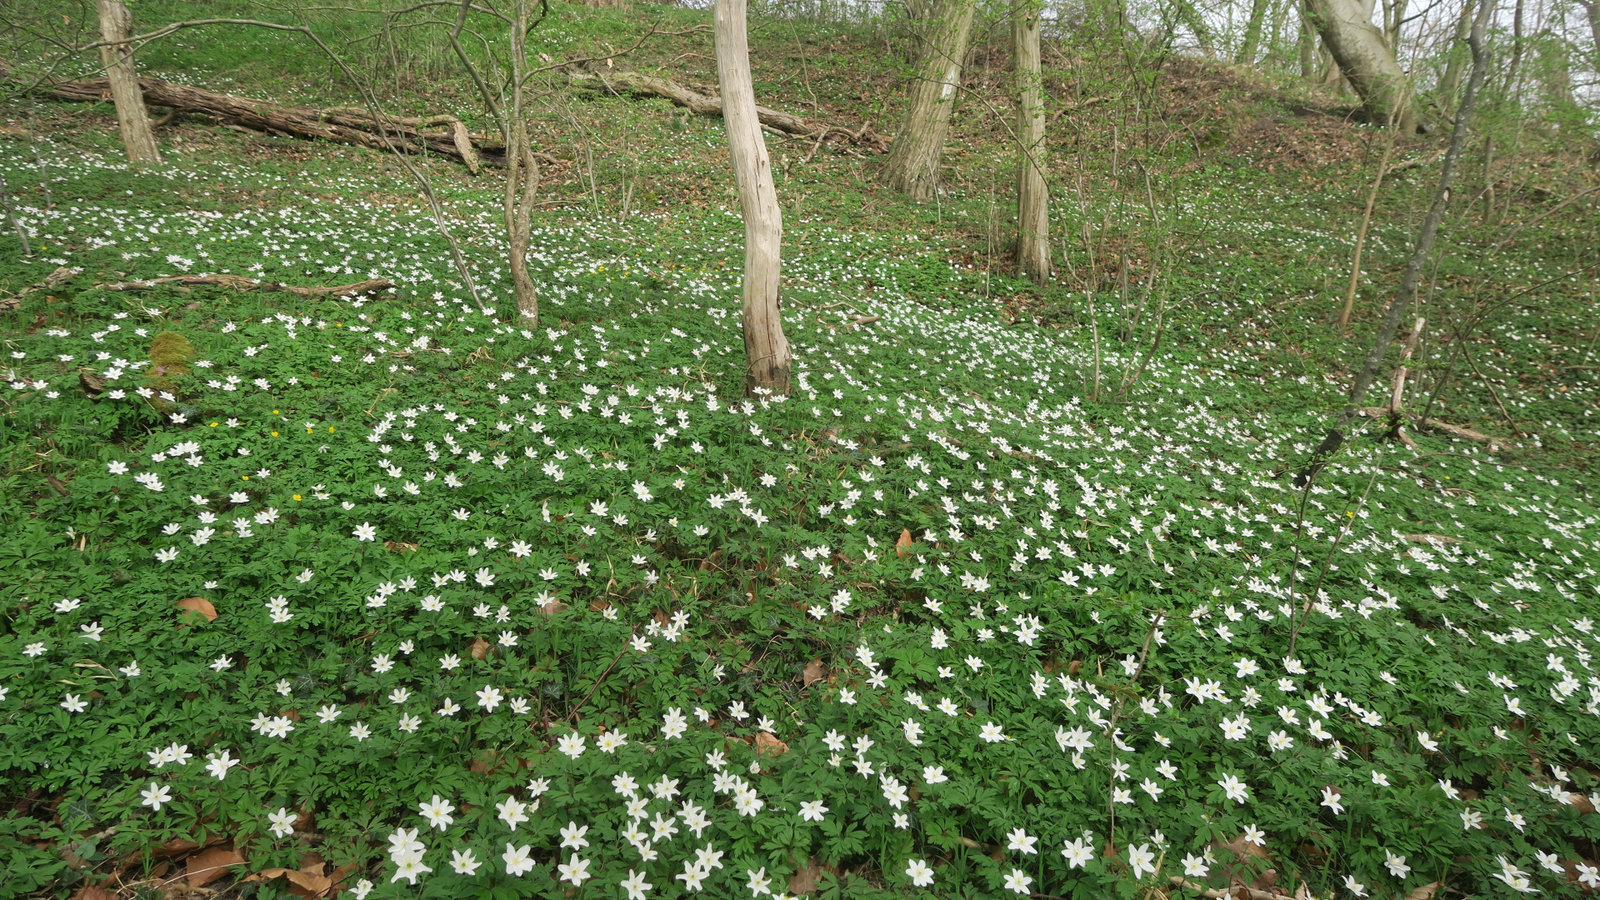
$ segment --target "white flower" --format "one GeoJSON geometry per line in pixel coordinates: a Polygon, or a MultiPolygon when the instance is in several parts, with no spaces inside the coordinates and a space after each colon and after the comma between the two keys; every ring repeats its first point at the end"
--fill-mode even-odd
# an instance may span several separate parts
{"type": "Polygon", "coordinates": [[[353,530],[352,535],[360,541],[375,541],[376,537],[376,528],[369,523],[364,522],[353,530]]]}
{"type": "Polygon", "coordinates": [[[512,831],[516,830],[518,824],[528,821],[527,806],[520,801],[513,797],[508,797],[500,803],[496,805],[497,815],[512,831]]]}
{"type": "Polygon", "coordinates": [[[981,729],[980,736],[985,742],[993,743],[1006,741],[1008,738],[1004,733],[1001,726],[991,721],[984,724],[981,729]]]}
{"type": "Polygon", "coordinates": [[[1024,829],[1019,827],[1008,833],[1007,849],[1017,851],[1024,854],[1033,855],[1037,853],[1036,845],[1038,839],[1034,836],[1028,835],[1024,829]]]}
{"type": "Polygon", "coordinates": [[[1396,855],[1385,848],[1386,859],[1384,865],[1393,877],[1403,880],[1412,869],[1406,863],[1406,857],[1396,855]]]}
{"type": "Polygon", "coordinates": [[[932,885],[934,880],[933,870],[924,859],[914,858],[909,861],[905,874],[911,879],[913,886],[918,887],[927,887],[932,885]]]}
{"type": "Polygon", "coordinates": [[[1030,886],[1032,882],[1032,878],[1018,868],[1013,868],[1004,879],[1004,886],[1015,893],[1026,894],[1030,893],[1030,886]]]}
{"type": "Polygon", "coordinates": [[[170,787],[153,782],[141,792],[141,804],[149,807],[158,812],[161,806],[172,801],[172,797],[170,787]]]}
{"type": "Polygon", "coordinates": [[[530,845],[515,847],[512,843],[508,842],[502,855],[507,874],[520,877],[533,869],[535,864],[530,854],[530,845]]]}
{"type": "Polygon", "coordinates": [[[1146,843],[1129,848],[1128,860],[1135,878],[1141,880],[1148,874],[1152,874],[1156,871],[1155,862],[1155,854],[1146,843]]]}
{"type": "Polygon", "coordinates": [[[1093,859],[1094,855],[1089,834],[1085,835],[1074,840],[1065,842],[1061,854],[1067,861],[1070,868],[1082,868],[1093,859]]]}
{"type": "Polygon", "coordinates": [[[270,830],[276,838],[286,838],[294,832],[294,824],[297,816],[285,808],[281,808],[275,812],[269,814],[270,830]]]}
{"type": "Polygon", "coordinates": [[[619,885],[627,891],[627,900],[645,900],[648,891],[652,889],[654,885],[646,881],[643,873],[637,873],[629,868],[627,877],[619,885]]]}
{"type": "Polygon", "coordinates": [[[571,855],[568,863],[558,865],[558,870],[561,881],[566,881],[577,887],[581,887],[584,881],[592,877],[588,872],[589,861],[578,857],[575,853],[571,855]]]}
{"type": "Polygon", "coordinates": [[[1329,809],[1333,814],[1337,815],[1343,812],[1344,808],[1340,800],[1340,793],[1331,786],[1324,786],[1322,790],[1322,798],[1321,805],[1329,809]]]}
{"type": "Polygon", "coordinates": [[[803,801],[800,806],[799,815],[804,821],[821,822],[828,810],[821,799],[813,801],[803,801]]]}
{"type": "Polygon", "coordinates": [[[432,827],[442,831],[454,822],[451,814],[454,810],[453,805],[442,798],[438,794],[434,794],[430,800],[422,804],[419,809],[419,815],[426,819],[432,827]]]}
{"type": "Polygon", "coordinates": [[[482,863],[475,858],[473,850],[452,850],[451,868],[457,874],[469,876],[474,875],[482,863]]]}
{"type": "Polygon", "coordinates": [[[588,826],[579,826],[574,822],[570,822],[560,829],[561,841],[560,847],[564,849],[580,850],[588,847],[589,843],[585,836],[588,830],[588,826]]]}

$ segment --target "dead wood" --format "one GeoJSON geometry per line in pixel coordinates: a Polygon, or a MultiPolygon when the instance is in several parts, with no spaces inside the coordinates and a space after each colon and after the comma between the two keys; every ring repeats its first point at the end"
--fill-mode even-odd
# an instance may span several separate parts
{"type": "MultiPolygon", "coordinates": [[[[602,74],[568,66],[563,70],[570,79],[592,90],[631,97],[665,99],[697,115],[719,117],[723,114],[720,98],[691,88],[666,78],[629,71],[619,71],[602,74]]],[[[811,123],[797,115],[757,106],[758,120],[764,128],[790,137],[807,138],[818,141],[837,135],[849,142],[882,150],[887,146],[887,139],[874,133],[866,126],[854,131],[842,126],[811,123]]]]}
{"type": "MultiPolygon", "coordinates": [[[[1433,418],[1423,418],[1416,421],[1416,426],[1442,432],[1461,439],[1484,444],[1493,452],[1510,445],[1508,441],[1467,428],[1455,425],[1433,418]]],[[[1392,412],[1386,407],[1361,407],[1359,413],[1363,416],[1371,418],[1389,418],[1392,412]]]]}
{"type": "Polygon", "coordinates": [[[0,312],[12,310],[20,306],[23,298],[29,294],[41,290],[51,289],[59,286],[77,274],[80,270],[67,267],[59,267],[42,280],[22,289],[9,297],[0,300],[0,312]]]}
{"type": "Polygon", "coordinates": [[[241,276],[226,274],[201,275],[193,274],[185,274],[146,280],[102,284],[98,286],[111,291],[130,291],[147,289],[166,284],[185,286],[220,286],[243,290],[253,290],[265,292],[283,292],[302,297],[336,296],[341,297],[393,289],[396,284],[386,279],[375,279],[339,286],[294,286],[271,282],[262,282],[241,276]]]}
{"type": "MultiPolygon", "coordinates": [[[[171,108],[177,112],[207,116],[250,131],[306,139],[318,139],[375,149],[412,148],[459,161],[476,175],[483,163],[504,165],[504,145],[497,137],[470,134],[457,117],[448,114],[423,117],[376,116],[364,109],[343,107],[322,109],[294,107],[177,84],[150,77],[140,77],[139,84],[147,104],[171,108]]],[[[78,81],[57,81],[32,86],[31,92],[50,99],[71,102],[105,102],[111,95],[107,78],[78,81]]],[[[12,72],[0,62],[0,79],[11,80],[12,72]]]]}

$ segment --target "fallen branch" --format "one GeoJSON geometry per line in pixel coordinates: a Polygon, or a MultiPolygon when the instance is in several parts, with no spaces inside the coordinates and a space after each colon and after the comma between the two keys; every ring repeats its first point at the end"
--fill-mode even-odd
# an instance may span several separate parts
{"type": "Polygon", "coordinates": [[[61,267],[56,269],[42,280],[24,288],[9,297],[0,300],[0,312],[7,311],[18,308],[21,304],[23,298],[29,294],[42,290],[47,290],[60,286],[82,270],[66,267],[61,267]]]}
{"type": "Polygon", "coordinates": [[[99,284],[103,289],[111,291],[130,291],[150,289],[162,285],[197,286],[219,286],[242,290],[254,290],[264,292],[283,292],[302,297],[315,297],[332,296],[345,297],[366,293],[393,289],[396,284],[386,279],[375,279],[339,286],[294,286],[271,282],[263,282],[241,276],[226,274],[202,275],[184,274],[147,280],[99,284]]]}
{"type": "MultiPolygon", "coordinates": [[[[1494,452],[1512,444],[1501,438],[1487,435],[1477,431],[1432,418],[1423,418],[1416,421],[1416,426],[1436,430],[1464,440],[1485,444],[1490,452],[1494,452]]],[[[1363,407],[1358,410],[1360,415],[1371,418],[1388,418],[1391,414],[1390,409],[1383,407],[1363,407]]]]}
{"type": "MultiPolygon", "coordinates": [[[[456,116],[446,114],[427,117],[378,117],[363,109],[340,107],[324,109],[293,107],[182,85],[149,76],[138,79],[146,103],[187,113],[204,115],[247,130],[305,139],[318,139],[376,149],[412,148],[459,161],[476,175],[484,162],[501,166],[505,160],[503,142],[488,136],[471,134],[456,116]]],[[[108,79],[46,82],[32,87],[30,92],[49,99],[70,102],[105,102],[110,96],[108,79]]],[[[0,61],[0,79],[13,80],[11,70],[0,61]]]]}
{"type": "MultiPolygon", "coordinates": [[[[627,71],[602,74],[567,66],[564,70],[570,79],[591,89],[607,93],[637,97],[665,99],[698,115],[716,117],[722,116],[722,106],[720,98],[697,91],[666,78],[627,71]]],[[[834,135],[842,136],[852,143],[867,145],[883,151],[887,145],[886,139],[874,133],[866,126],[854,132],[842,126],[813,124],[796,115],[758,106],[757,113],[761,125],[781,134],[820,141],[834,135]]]]}

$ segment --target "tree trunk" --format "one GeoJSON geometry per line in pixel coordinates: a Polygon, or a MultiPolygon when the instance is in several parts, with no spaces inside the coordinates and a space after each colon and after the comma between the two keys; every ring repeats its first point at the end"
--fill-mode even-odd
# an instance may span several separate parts
{"type": "Polygon", "coordinates": [[[1578,0],[1584,10],[1588,21],[1594,46],[1591,48],[1591,52],[1600,52],[1600,0],[1578,0]]]}
{"type": "Polygon", "coordinates": [[[782,329],[780,305],[780,277],[782,220],[754,97],[746,33],[746,0],[717,0],[714,9],[714,36],[723,113],[745,229],[745,257],[743,281],[743,334],[746,357],[745,393],[752,396],[766,394],[787,395],[790,391],[791,351],[782,329]]]}
{"type": "Polygon", "coordinates": [[[1316,76],[1317,60],[1316,32],[1310,21],[1308,13],[1302,8],[1299,13],[1297,48],[1301,77],[1308,81],[1314,80],[1316,76]]]}
{"type": "Polygon", "coordinates": [[[975,11],[975,0],[940,0],[934,5],[931,17],[923,23],[923,44],[911,92],[911,108],[901,129],[895,136],[885,165],[884,178],[889,185],[920,202],[930,200],[939,189],[942,154],[954,101],[959,89],[962,69],[975,11]]]}
{"type": "Polygon", "coordinates": [[[1371,7],[1364,12],[1360,0],[1305,0],[1310,17],[1344,76],[1361,99],[1363,106],[1374,119],[1386,123],[1393,122],[1402,134],[1415,133],[1417,121],[1412,95],[1405,73],[1400,69],[1395,55],[1371,20],[1371,7]]]}
{"type": "Polygon", "coordinates": [[[1414,251],[1402,276],[1402,281],[1351,391],[1344,421],[1346,425],[1361,404],[1381,362],[1416,294],[1426,262],[1432,253],[1438,228],[1449,202],[1456,167],[1466,142],[1477,95],[1482,85],[1487,64],[1487,52],[1484,46],[1484,34],[1495,0],[1482,0],[1469,36],[1473,57],[1471,74],[1454,122],[1450,144],[1444,157],[1434,200],[1422,224],[1414,251]]]}
{"type": "Polygon", "coordinates": [[[129,162],[137,166],[160,166],[161,159],[145,107],[144,98],[139,86],[132,46],[126,42],[131,35],[131,15],[122,0],[97,0],[101,40],[109,42],[99,48],[101,63],[106,72],[119,124],[119,130],[129,162]]]}
{"type": "Polygon", "coordinates": [[[1234,58],[1235,64],[1252,65],[1257,54],[1268,8],[1268,0],[1252,0],[1251,6],[1241,45],[1234,58]]]}
{"type": "Polygon", "coordinates": [[[1017,126],[1019,175],[1018,196],[1018,241],[1016,251],[1017,274],[1041,285],[1050,278],[1049,194],[1044,175],[1046,153],[1040,34],[1040,5],[1034,0],[1014,0],[1012,11],[1014,63],[1017,98],[1017,126]]]}
{"type": "Polygon", "coordinates": [[[506,111],[504,125],[506,147],[507,173],[503,202],[503,214],[508,235],[510,272],[512,277],[514,301],[520,316],[533,322],[538,321],[538,303],[536,290],[527,268],[531,229],[531,208],[539,186],[540,172],[529,143],[525,106],[526,94],[526,37],[529,25],[529,0],[515,0],[511,28],[511,63],[510,106],[506,111]]]}
{"type": "Polygon", "coordinates": [[[1451,104],[1456,103],[1465,61],[1471,50],[1464,45],[1470,31],[1472,20],[1472,4],[1464,1],[1455,26],[1454,40],[1448,51],[1446,67],[1439,84],[1439,98],[1442,103],[1451,104]]]}

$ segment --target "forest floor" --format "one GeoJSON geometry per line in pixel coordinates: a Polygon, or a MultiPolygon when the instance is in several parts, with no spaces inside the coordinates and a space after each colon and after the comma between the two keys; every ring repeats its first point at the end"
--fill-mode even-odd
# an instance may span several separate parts
{"type": "MultiPolygon", "coordinates": [[[[414,181],[392,156],[172,119],[159,130],[165,165],[138,172],[121,163],[110,109],[11,98],[0,104],[0,169],[29,240],[0,232],[0,802],[1,896],[716,897],[1194,897],[1248,885],[1253,897],[1575,895],[1600,887],[1600,641],[1595,200],[1589,143],[1487,110],[1493,155],[1475,142],[1423,287],[1405,408],[1489,439],[1408,426],[1409,446],[1367,420],[1305,486],[1295,482],[1340,409],[1433,192],[1444,134],[1397,146],[1369,230],[1352,325],[1340,327],[1356,230],[1390,134],[1352,121],[1338,97],[1181,57],[1124,61],[1062,43],[1047,53],[1059,277],[1044,289],[1011,277],[1005,28],[981,35],[954,118],[943,196],[919,207],[878,186],[873,144],[768,138],[785,218],[784,324],[796,355],[792,397],[744,399],[738,288],[743,239],[720,123],[658,102],[593,93],[550,71],[536,111],[543,177],[531,263],[542,306],[536,325],[511,308],[497,174],[418,157],[481,294],[474,302],[414,181]],[[388,279],[395,288],[347,297],[134,282],[202,272],[299,287],[388,279]]],[[[761,103],[852,130],[893,133],[909,42],[895,30],[764,19],[750,28],[761,103]]],[[[140,50],[146,74],[294,105],[349,105],[335,70],[285,33],[191,30],[140,50]]],[[[554,62],[632,46],[647,15],[659,30],[612,66],[714,84],[707,13],[662,7],[631,15],[563,7],[534,34],[554,62]]],[[[372,22],[331,8],[313,22],[401,114],[473,113],[470,93],[437,40],[355,40],[372,22]]],[[[149,23],[192,14],[195,4],[148,0],[137,11],[149,23]]]]}

